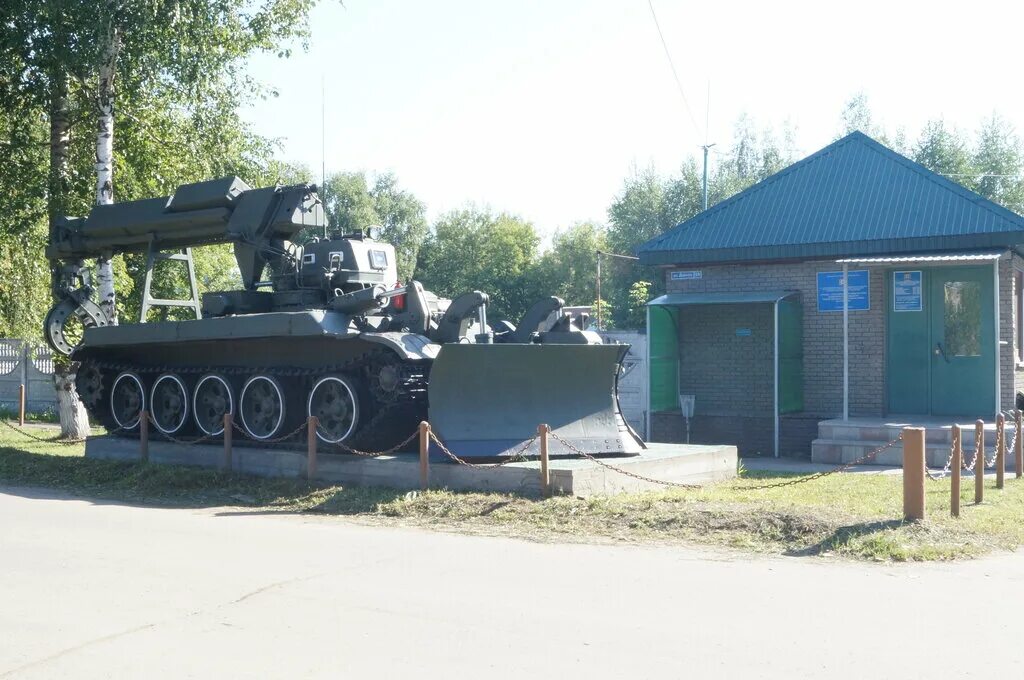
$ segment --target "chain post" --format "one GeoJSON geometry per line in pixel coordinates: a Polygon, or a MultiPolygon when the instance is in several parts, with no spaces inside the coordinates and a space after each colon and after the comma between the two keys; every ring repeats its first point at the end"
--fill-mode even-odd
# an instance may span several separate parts
{"type": "Polygon", "coordinates": [[[925,469],[926,429],[918,427],[905,427],[903,431],[903,508],[905,521],[925,520],[925,469]]]}
{"type": "Polygon", "coordinates": [[[431,432],[430,424],[426,421],[422,421],[419,425],[419,464],[420,486],[421,490],[426,491],[429,487],[429,452],[431,432]]]}
{"type": "Polygon", "coordinates": [[[978,419],[975,424],[976,453],[974,466],[975,484],[975,504],[979,504],[983,502],[984,490],[985,459],[985,442],[984,420],[978,419]]]}
{"type": "Polygon", "coordinates": [[[954,424],[952,427],[953,447],[953,455],[950,469],[951,473],[951,501],[950,512],[952,517],[959,517],[960,513],[961,475],[963,461],[962,442],[962,432],[959,425],[954,424]]]}
{"type": "Polygon", "coordinates": [[[548,440],[548,434],[551,428],[546,424],[542,424],[538,426],[538,433],[540,445],[540,476],[541,492],[543,497],[549,497],[551,492],[550,483],[549,461],[548,440]]]}
{"type": "Polygon", "coordinates": [[[25,415],[26,391],[25,384],[21,383],[19,386],[19,427],[25,427],[25,415]]]}
{"type": "Polygon", "coordinates": [[[316,478],[317,470],[317,449],[318,437],[317,433],[318,419],[315,415],[310,415],[307,420],[307,480],[311,481],[316,478]]]}
{"type": "Polygon", "coordinates": [[[224,436],[223,442],[224,448],[221,466],[222,470],[227,471],[232,471],[232,457],[233,421],[233,414],[229,412],[224,414],[223,418],[224,430],[223,436],[224,436]]]}
{"type": "Polygon", "coordinates": [[[143,410],[139,414],[140,442],[140,458],[142,462],[149,462],[149,415],[147,411],[143,410]]]}
{"type": "Polygon", "coordinates": [[[1015,437],[1014,441],[1015,473],[1015,477],[1019,479],[1024,475],[1024,436],[1021,431],[1022,427],[1022,418],[1024,414],[1020,409],[1015,409],[1015,437]]]}
{"type": "Polygon", "coordinates": [[[1004,489],[1006,444],[1005,437],[1005,417],[1001,412],[997,417],[996,464],[996,489],[1004,489]]]}

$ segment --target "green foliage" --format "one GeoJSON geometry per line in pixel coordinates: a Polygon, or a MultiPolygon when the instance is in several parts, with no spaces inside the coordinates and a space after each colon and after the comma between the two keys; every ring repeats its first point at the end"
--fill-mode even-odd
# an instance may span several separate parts
{"type": "Polygon", "coordinates": [[[473,290],[481,290],[491,295],[492,317],[518,320],[532,301],[528,298],[535,284],[533,269],[540,240],[532,224],[507,213],[494,214],[487,210],[469,207],[447,213],[437,220],[420,251],[416,269],[418,279],[430,290],[449,297],[473,290]]]}
{"type": "Polygon", "coordinates": [[[327,178],[321,192],[329,223],[334,230],[346,233],[362,230],[375,225],[382,227],[382,238],[396,247],[399,279],[404,281],[412,278],[415,272],[418,253],[428,233],[425,205],[410,192],[399,188],[397,179],[391,172],[375,176],[371,187],[365,172],[344,172],[335,174],[327,178]]]}
{"type": "Polygon", "coordinates": [[[626,319],[627,327],[635,329],[640,328],[644,328],[646,324],[646,305],[652,298],[651,290],[653,289],[653,283],[649,281],[641,280],[633,283],[629,290],[628,296],[629,310],[629,315],[626,319]]]}
{"type": "MultiPolygon", "coordinates": [[[[254,134],[236,114],[241,104],[265,93],[243,73],[244,59],[254,51],[272,51],[287,57],[289,41],[308,36],[306,17],[315,0],[196,0],[185,3],[114,0],[96,3],[73,0],[9,0],[0,10],[0,145],[5,155],[0,177],[0,335],[38,339],[43,316],[49,306],[48,265],[43,257],[48,213],[85,215],[93,204],[97,91],[100,56],[112,33],[119,35],[115,91],[115,199],[120,201],[166,195],[180,184],[235,173],[253,185],[264,185],[302,172],[271,160],[277,145],[254,134]],[[68,171],[55,194],[47,195],[51,103],[58,91],[66,91],[69,126],[68,171]]],[[[137,319],[144,264],[143,256],[127,255],[114,262],[120,316],[137,319]]],[[[225,247],[198,249],[195,254],[200,290],[233,287],[236,276],[233,258],[225,247]]],[[[186,287],[182,271],[157,286],[160,295],[179,296],[186,287]]]]}

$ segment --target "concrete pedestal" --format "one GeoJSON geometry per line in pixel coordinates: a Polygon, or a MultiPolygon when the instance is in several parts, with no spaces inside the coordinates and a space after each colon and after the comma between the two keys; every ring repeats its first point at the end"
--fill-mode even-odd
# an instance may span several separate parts
{"type": "MultiPolygon", "coordinates": [[[[610,464],[637,474],[661,480],[688,483],[708,483],[736,477],[737,451],[735,446],[686,445],[653,443],[639,456],[601,459],[610,464]]],[[[321,453],[317,457],[317,481],[406,489],[419,489],[418,457],[414,454],[400,454],[371,458],[321,453]]],[[[510,463],[500,468],[477,469],[451,463],[430,463],[430,487],[463,490],[540,494],[539,460],[510,463]]],[[[551,486],[555,493],[584,497],[593,495],[661,489],[665,486],[636,479],[608,469],[586,459],[552,459],[550,465],[551,486]]],[[[245,474],[298,478],[306,475],[306,454],[298,451],[236,446],[233,450],[233,471],[245,474]]],[[[188,446],[164,441],[149,441],[149,458],[152,463],[217,467],[223,459],[222,446],[188,446]]],[[[86,443],[85,457],[110,460],[137,461],[140,457],[138,440],[104,436],[90,438],[86,443]]]]}

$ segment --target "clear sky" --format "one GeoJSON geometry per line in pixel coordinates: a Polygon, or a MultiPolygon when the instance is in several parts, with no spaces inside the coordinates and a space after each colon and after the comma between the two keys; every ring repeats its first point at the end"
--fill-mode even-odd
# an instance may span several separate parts
{"type": "Polygon", "coordinates": [[[634,168],[652,166],[662,173],[672,172],[705,141],[705,116],[710,82],[708,140],[727,150],[736,118],[744,113],[778,130],[786,120],[796,129],[797,148],[808,154],[836,138],[842,106],[854,93],[865,92],[875,116],[890,128],[904,127],[912,139],[926,120],[939,117],[970,131],[995,110],[1024,132],[1024,90],[1021,86],[1020,28],[1024,10],[1019,2],[874,2],[764,2],[652,0],[693,116],[687,110],[674,80],[646,0],[344,0],[323,0],[313,13],[310,49],[283,60],[267,55],[252,59],[250,73],[280,93],[245,113],[259,133],[282,139],[284,160],[304,163],[319,177],[321,161],[321,77],[326,81],[326,164],[328,173],[340,170],[395,171],[401,183],[427,203],[431,217],[470,202],[522,215],[546,234],[580,220],[606,221],[606,208],[634,168]]]}

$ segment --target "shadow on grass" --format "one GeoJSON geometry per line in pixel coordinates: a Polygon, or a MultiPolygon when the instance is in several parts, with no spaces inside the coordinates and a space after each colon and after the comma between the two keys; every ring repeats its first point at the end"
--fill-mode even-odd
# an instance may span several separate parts
{"type": "Polygon", "coordinates": [[[344,487],[295,479],[258,477],[198,467],[89,459],[82,457],[31,453],[6,447],[0,449],[0,485],[30,489],[8,488],[4,492],[29,497],[61,498],[52,491],[66,492],[69,500],[109,501],[121,504],[194,508],[233,506],[249,506],[256,512],[317,512],[344,515],[375,513],[379,505],[403,496],[404,491],[375,487],[344,487]]]}
{"type": "Polygon", "coordinates": [[[784,554],[788,556],[813,556],[836,551],[853,540],[859,538],[898,528],[904,525],[905,521],[901,519],[891,519],[857,523],[838,527],[827,536],[815,544],[799,549],[788,550],[784,554]]]}

